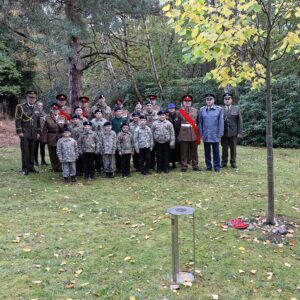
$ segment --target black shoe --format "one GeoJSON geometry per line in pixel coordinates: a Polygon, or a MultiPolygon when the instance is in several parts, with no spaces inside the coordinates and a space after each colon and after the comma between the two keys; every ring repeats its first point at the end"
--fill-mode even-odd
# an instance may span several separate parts
{"type": "Polygon", "coordinates": [[[221,168],[226,168],[227,166],[227,164],[223,163],[221,164],[221,168]]]}
{"type": "Polygon", "coordinates": [[[105,178],[109,178],[109,173],[107,172],[105,172],[105,178]]]}
{"type": "Polygon", "coordinates": [[[41,166],[49,166],[47,165],[49,164],[44,161],[42,161],[41,164],[41,166]]]}
{"type": "Polygon", "coordinates": [[[163,172],[161,170],[157,170],[158,175],[159,174],[163,172]]]}
{"type": "Polygon", "coordinates": [[[185,168],[181,168],[181,172],[186,172],[188,170],[185,168]]]}
{"type": "Polygon", "coordinates": [[[34,165],[36,166],[40,166],[39,165],[38,161],[34,161],[34,165]]]}
{"type": "Polygon", "coordinates": [[[174,162],[171,167],[172,168],[174,168],[172,169],[176,168],[176,164],[174,162]]]}
{"type": "Polygon", "coordinates": [[[234,163],[232,163],[231,166],[233,168],[237,168],[237,165],[234,163]]]}
{"type": "Polygon", "coordinates": [[[88,176],[84,176],[84,180],[88,180],[90,178],[88,176]]]}
{"type": "Polygon", "coordinates": [[[164,170],[163,172],[167,174],[169,173],[169,170],[164,170]]]}
{"type": "Polygon", "coordinates": [[[27,176],[29,174],[28,169],[27,170],[26,168],[22,170],[22,174],[25,176],[27,176]]]}
{"type": "Polygon", "coordinates": [[[68,183],[68,177],[64,177],[63,179],[64,183],[68,183]]]}
{"type": "Polygon", "coordinates": [[[77,181],[76,176],[71,176],[71,182],[76,182],[77,181]]]}
{"type": "Polygon", "coordinates": [[[193,167],[193,171],[201,171],[199,167],[197,166],[195,167],[193,167]]]}
{"type": "Polygon", "coordinates": [[[109,174],[109,178],[114,178],[114,176],[113,172],[110,172],[109,174]]]}
{"type": "Polygon", "coordinates": [[[38,174],[40,172],[38,170],[34,169],[30,169],[29,172],[38,174]]]}
{"type": "Polygon", "coordinates": [[[220,169],[215,169],[215,172],[220,172],[220,169]]]}
{"type": "Polygon", "coordinates": [[[144,171],[141,171],[142,176],[143,175],[147,175],[148,174],[144,171]]]}
{"type": "Polygon", "coordinates": [[[212,171],[212,169],[211,168],[207,168],[206,171],[212,171]]]}

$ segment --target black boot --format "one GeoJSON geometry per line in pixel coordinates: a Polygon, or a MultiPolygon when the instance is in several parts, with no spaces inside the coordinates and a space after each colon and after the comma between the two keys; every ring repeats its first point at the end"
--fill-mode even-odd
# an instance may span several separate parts
{"type": "Polygon", "coordinates": [[[71,176],[71,182],[76,182],[77,181],[76,176],[71,176]]]}
{"type": "Polygon", "coordinates": [[[68,183],[68,177],[64,177],[63,180],[64,178],[64,183],[68,183]]]}
{"type": "Polygon", "coordinates": [[[110,178],[109,173],[110,172],[105,172],[105,178],[110,178]]]}
{"type": "Polygon", "coordinates": [[[46,161],[44,160],[41,161],[41,166],[48,166],[48,163],[44,162],[46,161]]]}

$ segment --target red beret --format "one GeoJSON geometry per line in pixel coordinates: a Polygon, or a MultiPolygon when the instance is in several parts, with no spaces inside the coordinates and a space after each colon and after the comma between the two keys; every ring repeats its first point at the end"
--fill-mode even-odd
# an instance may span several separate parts
{"type": "Polygon", "coordinates": [[[193,99],[194,98],[190,95],[184,95],[181,100],[181,102],[186,101],[192,101],[193,99]]]}
{"type": "Polygon", "coordinates": [[[85,103],[89,102],[89,97],[85,96],[81,96],[81,98],[80,96],[78,100],[83,103],[85,103]]]}
{"type": "Polygon", "coordinates": [[[52,103],[54,104],[51,104],[51,109],[58,110],[60,109],[60,105],[56,103],[52,103]]]}
{"type": "Polygon", "coordinates": [[[121,103],[125,102],[121,99],[116,99],[114,102],[115,104],[119,102],[121,103]]]}

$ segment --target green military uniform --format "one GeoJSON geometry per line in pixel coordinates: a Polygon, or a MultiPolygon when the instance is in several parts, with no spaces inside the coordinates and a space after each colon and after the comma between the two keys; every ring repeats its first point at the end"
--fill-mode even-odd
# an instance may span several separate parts
{"type": "Polygon", "coordinates": [[[16,130],[17,134],[24,134],[20,139],[21,143],[22,167],[22,171],[26,176],[30,171],[35,172],[34,165],[34,154],[35,144],[37,139],[37,135],[40,134],[41,129],[40,125],[40,121],[39,117],[35,112],[37,109],[34,104],[32,105],[27,103],[23,103],[17,105],[15,113],[15,120],[16,130]]]}

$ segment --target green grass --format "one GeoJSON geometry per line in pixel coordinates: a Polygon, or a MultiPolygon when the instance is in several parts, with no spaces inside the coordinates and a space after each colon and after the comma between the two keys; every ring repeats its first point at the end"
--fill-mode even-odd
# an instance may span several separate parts
{"type": "MultiPolygon", "coordinates": [[[[40,174],[23,177],[20,172],[20,153],[18,148],[0,148],[0,299],[127,299],[131,296],[137,299],[212,299],[212,294],[217,294],[222,299],[300,299],[300,252],[299,248],[300,228],[294,228],[294,236],[290,238],[297,242],[291,251],[288,238],[283,240],[280,245],[264,243],[267,238],[260,230],[243,231],[221,228],[227,219],[242,216],[246,217],[265,216],[267,201],[266,172],[266,149],[238,147],[238,170],[227,168],[220,173],[208,172],[193,172],[181,173],[178,168],[167,175],[142,176],[136,173],[129,179],[116,178],[112,180],[98,178],[88,185],[81,180],[75,185],[63,185],[60,175],[49,171],[49,167],[39,168],[40,174]],[[176,205],[188,205],[196,208],[196,269],[201,272],[191,287],[182,287],[176,294],[170,290],[171,257],[170,221],[165,209],[176,205]],[[273,273],[272,279],[268,281],[268,271],[273,273]],[[74,288],[65,288],[74,280],[74,288]],[[249,273],[252,269],[258,270],[254,276],[249,273]],[[19,243],[12,242],[18,235],[19,243]],[[82,270],[81,274],[75,275],[77,270],[82,270]]],[[[300,208],[300,150],[275,149],[275,177],[276,213],[300,224],[300,214],[295,208],[300,208]]],[[[181,270],[189,268],[192,255],[192,226],[190,218],[179,218],[181,270]]],[[[201,165],[203,169],[203,147],[199,151],[201,165]]]]}

